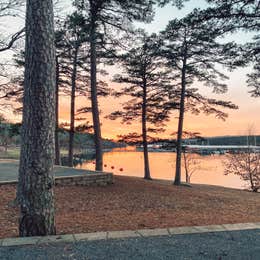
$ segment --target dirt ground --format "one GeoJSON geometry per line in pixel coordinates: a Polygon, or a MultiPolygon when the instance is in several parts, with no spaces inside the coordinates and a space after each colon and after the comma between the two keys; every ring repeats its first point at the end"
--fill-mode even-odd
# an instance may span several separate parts
{"type": "MultiPolygon", "coordinates": [[[[260,222],[260,193],[255,193],[225,188],[215,186],[195,185],[191,187],[176,187],[166,182],[152,181],[146,181],[142,179],[129,177],[120,177],[116,176],[114,185],[104,187],[61,187],[57,186],[55,189],[56,207],[56,225],[58,234],[90,232],[101,231],[124,230],[131,230],[149,228],[158,228],[182,226],[237,223],[256,222],[260,222]]],[[[18,209],[11,204],[15,197],[15,186],[10,185],[8,186],[0,186],[0,238],[18,236],[18,209]]]]}

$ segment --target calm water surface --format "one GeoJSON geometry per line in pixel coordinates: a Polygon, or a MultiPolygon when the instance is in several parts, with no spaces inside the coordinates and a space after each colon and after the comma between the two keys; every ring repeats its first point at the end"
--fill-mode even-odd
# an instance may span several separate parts
{"type": "MultiPolygon", "coordinates": [[[[192,183],[206,184],[217,185],[234,188],[246,188],[245,183],[237,176],[233,175],[225,176],[223,162],[225,159],[225,155],[220,155],[202,156],[195,154],[197,155],[193,155],[199,164],[191,178],[192,183]]],[[[143,177],[143,156],[142,152],[121,150],[116,149],[110,152],[104,153],[104,171],[112,172],[117,175],[143,177]]],[[[151,152],[149,155],[151,176],[155,179],[161,179],[172,180],[174,176],[175,158],[175,153],[169,152],[151,152]]],[[[95,166],[93,161],[83,162],[82,166],[78,164],[77,168],[94,170],[95,166]]],[[[185,173],[183,168],[182,172],[183,182],[185,179],[185,173]]]]}

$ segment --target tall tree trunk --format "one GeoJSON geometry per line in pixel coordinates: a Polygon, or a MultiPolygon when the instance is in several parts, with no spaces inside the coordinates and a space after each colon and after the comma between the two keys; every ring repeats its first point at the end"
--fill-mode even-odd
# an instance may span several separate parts
{"type": "Polygon", "coordinates": [[[8,145],[5,145],[5,153],[7,153],[8,149],[8,145]]]}
{"type": "Polygon", "coordinates": [[[102,144],[101,129],[99,115],[98,101],[97,92],[97,63],[96,42],[96,16],[95,5],[92,0],[91,2],[90,0],[91,6],[91,13],[90,11],[91,18],[90,39],[90,57],[91,63],[90,67],[91,73],[91,98],[92,112],[94,131],[94,137],[96,153],[96,170],[98,171],[102,171],[103,169],[103,161],[102,144]]]}
{"type": "Polygon", "coordinates": [[[183,125],[185,108],[186,85],[186,65],[187,61],[186,58],[186,54],[185,52],[185,57],[183,61],[181,85],[182,87],[181,92],[180,107],[178,125],[177,143],[176,152],[176,171],[175,176],[174,185],[180,185],[181,183],[181,163],[182,149],[182,145],[183,125]]]}
{"type": "Polygon", "coordinates": [[[77,68],[78,49],[78,47],[76,47],[73,59],[73,69],[72,76],[71,99],[71,103],[70,122],[70,127],[69,146],[69,150],[68,163],[70,167],[73,167],[73,163],[74,147],[74,143],[75,125],[75,102],[76,86],[77,68]]]}
{"type": "Polygon", "coordinates": [[[143,146],[144,164],[144,179],[151,180],[151,178],[149,166],[148,146],[147,137],[147,127],[146,122],[147,118],[147,89],[146,80],[144,80],[143,89],[143,93],[142,112],[142,132],[143,146]]]}
{"type": "Polygon", "coordinates": [[[55,164],[57,165],[61,165],[60,147],[59,138],[59,63],[57,55],[56,57],[56,82],[55,99],[56,103],[55,110],[56,119],[55,136],[55,164]]]}
{"type": "Polygon", "coordinates": [[[187,183],[191,182],[188,180],[190,180],[189,176],[188,165],[187,166],[188,161],[187,163],[186,151],[183,151],[184,162],[185,172],[186,179],[186,183],[187,183]]]}
{"type": "Polygon", "coordinates": [[[29,236],[50,235],[55,234],[54,201],[53,191],[54,181],[53,171],[54,157],[55,107],[55,79],[56,81],[54,34],[54,28],[53,5],[52,0],[27,0],[26,19],[25,81],[24,86],[23,113],[22,138],[19,173],[18,198],[20,206],[19,231],[20,236],[29,236]]]}

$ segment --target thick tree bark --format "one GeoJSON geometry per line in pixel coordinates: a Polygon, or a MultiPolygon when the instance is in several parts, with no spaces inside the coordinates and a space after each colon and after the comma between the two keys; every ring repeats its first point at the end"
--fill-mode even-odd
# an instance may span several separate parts
{"type": "Polygon", "coordinates": [[[20,206],[19,231],[21,236],[27,236],[50,235],[55,234],[54,201],[53,191],[54,181],[53,171],[54,157],[55,107],[55,83],[56,77],[55,58],[53,5],[52,0],[27,0],[26,21],[25,81],[24,86],[23,112],[22,141],[19,174],[18,199],[20,206]]]}
{"type": "Polygon", "coordinates": [[[144,179],[152,180],[151,179],[149,164],[148,148],[147,135],[147,124],[146,126],[147,118],[147,88],[146,81],[144,78],[143,90],[143,94],[142,111],[142,132],[143,146],[144,164],[144,179]]]}
{"type": "Polygon", "coordinates": [[[56,119],[55,136],[55,164],[57,165],[61,165],[60,147],[59,138],[59,63],[57,55],[56,57],[56,82],[55,99],[56,103],[55,110],[56,119]]]}
{"type": "Polygon", "coordinates": [[[97,64],[96,41],[96,16],[95,5],[92,0],[91,2],[90,0],[91,6],[91,11],[90,13],[91,17],[90,40],[90,57],[91,63],[90,67],[91,73],[91,98],[92,112],[94,131],[94,137],[96,153],[96,170],[98,171],[102,171],[103,169],[103,158],[102,145],[101,128],[99,116],[98,100],[97,93],[97,64]]]}
{"type": "Polygon", "coordinates": [[[186,53],[183,61],[181,85],[182,86],[181,93],[180,108],[178,126],[177,142],[176,153],[176,171],[175,176],[174,185],[180,185],[181,183],[181,163],[182,149],[182,145],[183,125],[185,108],[186,85],[186,62],[187,64],[186,53]]]}
{"type": "Polygon", "coordinates": [[[73,167],[73,163],[74,147],[74,143],[75,125],[75,103],[76,85],[77,67],[78,51],[78,47],[76,47],[73,59],[73,67],[72,78],[71,85],[72,83],[71,92],[71,103],[70,122],[70,129],[69,144],[69,148],[68,163],[70,167],[73,167]]]}

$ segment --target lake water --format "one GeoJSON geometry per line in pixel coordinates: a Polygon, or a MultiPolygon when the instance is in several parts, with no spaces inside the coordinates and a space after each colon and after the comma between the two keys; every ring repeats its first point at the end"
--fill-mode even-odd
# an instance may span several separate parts
{"type": "MultiPolygon", "coordinates": [[[[245,182],[240,179],[239,176],[232,175],[224,176],[224,167],[223,162],[225,159],[225,155],[220,155],[202,156],[195,154],[192,156],[198,164],[196,165],[196,169],[191,178],[191,183],[217,185],[234,188],[246,188],[245,182]]],[[[115,149],[111,151],[104,153],[104,171],[112,172],[117,175],[143,177],[143,156],[142,152],[134,151],[130,151],[119,149],[115,149]]],[[[169,152],[149,152],[150,168],[152,178],[157,179],[173,180],[175,169],[175,153],[169,152]]],[[[94,170],[95,166],[94,161],[83,162],[82,166],[78,164],[77,168],[94,170]]],[[[183,168],[182,173],[182,178],[185,182],[185,173],[183,168]]]]}

